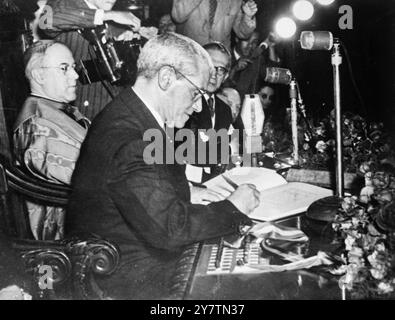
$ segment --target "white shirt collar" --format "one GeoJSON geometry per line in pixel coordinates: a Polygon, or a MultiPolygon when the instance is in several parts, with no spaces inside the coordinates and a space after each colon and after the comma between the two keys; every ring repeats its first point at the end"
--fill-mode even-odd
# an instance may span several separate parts
{"type": "Polygon", "coordinates": [[[86,0],[84,0],[84,1],[89,8],[90,9],[97,9],[95,10],[100,9],[98,8],[94,5],[88,1],[86,0]]]}
{"type": "Polygon", "coordinates": [[[161,128],[165,129],[165,123],[160,114],[154,109],[148,105],[146,105],[146,106],[156,120],[160,126],[161,128]]]}
{"type": "Polygon", "coordinates": [[[151,113],[159,125],[159,126],[165,130],[165,123],[163,119],[159,113],[155,109],[150,106],[149,105],[145,100],[141,98],[139,94],[132,88],[132,89],[134,92],[144,104],[151,113]]]}
{"type": "Polygon", "coordinates": [[[51,98],[42,94],[34,93],[36,92],[31,92],[31,96],[39,98],[47,99],[54,102],[61,104],[69,104],[69,103],[61,101],[60,101],[56,99],[51,98]]]}
{"type": "Polygon", "coordinates": [[[235,48],[234,50],[234,54],[236,61],[240,59],[241,56],[240,56],[236,50],[235,48]]]}
{"type": "Polygon", "coordinates": [[[203,95],[205,100],[206,100],[207,102],[210,97],[213,98],[214,103],[215,101],[215,94],[212,94],[210,95],[206,93],[203,95]]]}

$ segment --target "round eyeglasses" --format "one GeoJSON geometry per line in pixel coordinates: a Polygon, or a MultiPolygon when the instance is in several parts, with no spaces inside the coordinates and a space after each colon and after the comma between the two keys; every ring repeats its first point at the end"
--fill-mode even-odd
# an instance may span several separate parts
{"type": "Polygon", "coordinates": [[[76,65],[75,63],[71,65],[66,63],[65,63],[58,66],[44,66],[40,68],[47,69],[60,69],[63,73],[65,75],[71,70],[77,71],[76,70],[76,65]]]}

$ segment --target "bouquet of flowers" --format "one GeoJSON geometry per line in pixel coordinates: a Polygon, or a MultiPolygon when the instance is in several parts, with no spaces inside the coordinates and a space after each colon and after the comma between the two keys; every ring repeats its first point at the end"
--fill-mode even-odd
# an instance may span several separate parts
{"type": "MultiPolygon", "coordinates": [[[[385,132],[383,123],[370,123],[360,116],[351,113],[347,113],[343,115],[342,133],[343,141],[343,160],[345,172],[356,173],[360,165],[365,162],[383,163],[387,161],[391,162],[395,162],[395,154],[391,147],[390,136],[385,132]]],[[[335,167],[336,144],[335,139],[335,126],[334,111],[326,117],[317,121],[309,129],[306,122],[301,121],[298,125],[298,135],[300,166],[307,169],[324,170],[333,171],[335,167]]],[[[264,126],[263,131],[263,150],[266,152],[283,153],[287,153],[291,154],[293,149],[292,136],[289,126],[285,126],[278,123],[267,121],[264,126]]]]}
{"type": "MultiPolygon", "coordinates": [[[[384,131],[384,127],[382,123],[369,123],[359,115],[355,115],[351,113],[347,113],[343,115],[342,135],[343,139],[343,156],[344,170],[347,172],[356,173],[360,165],[365,162],[380,162],[394,158],[394,153],[390,147],[390,136],[384,131]]],[[[305,134],[305,138],[301,145],[301,165],[306,168],[330,170],[335,167],[334,163],[336,146],[335,139],[335,123],[333,111],[328,117],[319,121],[317,125],[312,127],[312,133],[310,136],[305,134]]],[[[302,132],[306,132],[307,128],[301,127],[302,132]]]]}
{"type": "Polygon", "coordinates": [[[345,197],[332,225],[338,236],[338,240],[343,241],[344,252],[343,256],[344,264],[333,273],[342,275],[339,281],[339,285],[350,290],[352,298],[358,299],[395,297],[395,178],[393,173],[382,171],[371,163],[364,163],[360,166],[359,173],[365,175],[365,186],[358,197],[345,197]]]}

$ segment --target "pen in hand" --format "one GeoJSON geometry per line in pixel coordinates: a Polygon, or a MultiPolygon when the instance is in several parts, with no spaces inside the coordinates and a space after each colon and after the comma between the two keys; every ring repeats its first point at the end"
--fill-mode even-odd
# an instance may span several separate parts
{"type": "Polygon", "coordinates": [[[238,184],[236,184],[233,180],[226,176],[226,175],[223,174],[221,175],[228,184],[235,190],[239,187],[238,184]]]}

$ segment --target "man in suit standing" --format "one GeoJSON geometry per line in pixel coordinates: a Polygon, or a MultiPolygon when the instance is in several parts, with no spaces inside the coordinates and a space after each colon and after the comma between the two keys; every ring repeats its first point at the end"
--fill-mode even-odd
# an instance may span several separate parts
{"type": "MultiPolygon", "coordinates": [[[[65,44],[70,48],[79,66],[83,63],[85,67],[91,66],[91,74],[89,76],[90,84],[87,80],[82,82],[82,76],[77,87],[77,99],[75,103],[81,107],[83,112],[88,118],[93,119],[104,107],[119,90],[118,87],[114,86],[106,79],[101,79],[103,75],[97,75],[93,66],[93,62],[97,57],[90,42],[77,30],[82,30],[91,29],[104,26],[106,22],[114,22],[118,24],[131,26],[137,30],[140,28],[140,19],[135,16],[131,13],[126,11],[113,11],[112,9],[115,4],[116,0],[48,0],[47,5],[44,9],[42,17],[39,26],[44,34],[65,44]]],[[[121,30],[117,29],[114,35],[118,38],[127,39],[132,31],[121,30]]]]}
{"type": "Polygon", "coordinates": [[[255,15],[257,11],[257,4],[252,0],[245,1],[239,0],[173,0],[172,16],[177,25],[177,32],[193,39],[202,45],[215,41],[222,42],[229,50],[231,45],[231,33],[232,29],[238,37],[244,39],[249,37],[256,27],[256,20],[255,15]]]}
{"type": "Polygon", "coordinates": [[[222,100],[217,97],[216,93],[227,78],[231,64],[231,56],[229,51],[221,42],[213,42],[202,46],[208,53],[214,65],[214,71],[210,76],[207,93],[203,95],[201,101],[202,107],[202,111],[198,113],[194,113],[186,125],[187,128],[191,128],[195,132],[196,144],[197,148],[205,144],[207,146],[206,151],[206,161],[203,163],[199,157],[199,150],[196,151],[196,159],[194,165],[199,165],[199,168],[193,167],[188,167],[188,172],[194,172],[195,177],[202,176],[201,182],[203,182],[220,173],[223,167],[221,163],[223,156],[221,150],[221,146],[224,142],[220,133],[228,132],[233,121],[231,108],[222,100]],[[210,150],[210,136],[204,132],[212,128],[218,134],[217,141],[217,150],[216,150],[210,150]],[[211,156],[214,151],[216,151],[217,155],[216,160],[211,156]]]}
{"type": "Polygon", "coordinates": [[[168,133],[168,128],[182,128],[194,110],[200,111],[199,99],[206,89],[212,64],[208,55],[197,43],[186,37],[173,33],[165,33],[148,41],[142,49],[137,63],[138,75],[134,86],[123,91],[95,118],[81,149],[81,154],[73,178],[73,191],[69,203],[66,228],[69,235],[77,233],[91,233],[99,235],[118,244],[122,255],[119,270],[108,279],[97,280],[112,298],[158,299],[167,297],[175,265],[185,247],[195,242],[236,232],[241,225],[250,223],[248,215],[259,204],[259,193],[253,185],[242,185],[226,199],[203,206],[190,203],[190,191],[185,175],[185,166],[173,161],[159,162],[147,151],[153,142],[157,146],[155,154],[174,154],[174,141],[168,133]]]}

